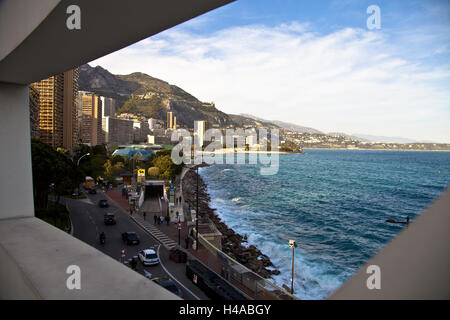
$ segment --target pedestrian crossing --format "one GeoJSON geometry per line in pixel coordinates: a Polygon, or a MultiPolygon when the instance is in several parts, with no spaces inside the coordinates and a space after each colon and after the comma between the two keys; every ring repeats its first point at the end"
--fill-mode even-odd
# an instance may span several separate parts
{"type": "Polygon", "coordinates": [[[91,199],[87,198],[83,199],[79,199],[80,202],[83,202],[91,205],[95,205],[92,201],[91,199]]]}
{"type": "MultiPolygon", "coordinates": [[[[129,215],[132,219],[142,227],[149,233],[158,241],[165,247],[169,250],[177,247],[177,243],[162,232],[156,227],[143,218],[140,214],[132,214],[134,215],[129,215]]],[[[112,196],[107,195],[110,200],[114,203],[124,212],[128,214],[126,210],[110,197],[112,196]]],[[[150,214],[150,209],[147,213],[147,218],[150,214]]]]}
{"type": "Polygon", "coordinates": [[[155,238],[165,246],[166,248],[170,250],[176,247],[177,243],[162,232],[156,227],[154,226],[150,223],[143,219],[143,217],[134,215],[135,216],[130,216],[138,223],[155,238]]]}

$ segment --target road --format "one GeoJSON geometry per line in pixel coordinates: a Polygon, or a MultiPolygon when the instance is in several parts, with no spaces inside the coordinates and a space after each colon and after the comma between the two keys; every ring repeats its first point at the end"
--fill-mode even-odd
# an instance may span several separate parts
{"type": "MultiPolygon", "coordinates": [[[[75,200],[71,199],[67,199],[71,210],[70,216],[72,221],[74,231],[73,236],[99,250],[115,259],[119,260],[121,256],[121,250],[125,249],[126,260],[136,256],[141,249],[153,249],[159,252],[160,256],[167,256],[167,250],[135,223],[130,217],[109,201],[109,208],[100,208],[97,202],[101,199],[107,199],[101,190],[98,190],[96,195],[87,195],[89,198],[75,200]],[[128,246],[121,240],[121,233],[130,231],[136,232],[140,240],[140,244],[136,246],[128,246]],[[114,213],[117,221],[117,225],[104,225],[103,220],[105,213],[114,213]],[[105,232],[106,236],[106,242],[103,246],[99,241],[99,236],[101,232],[105,232]]],[[[161,264],[154,266],[145,266],[139,261],[136,271],[144,275],[144,269],[154,277],[167,277],[169,276],[161,264]]],[[[184,299],[189,300],[197,300],[200,294],[194,294],[189,290],[181,286],[177,286],[182,290],[184,299]]]]}

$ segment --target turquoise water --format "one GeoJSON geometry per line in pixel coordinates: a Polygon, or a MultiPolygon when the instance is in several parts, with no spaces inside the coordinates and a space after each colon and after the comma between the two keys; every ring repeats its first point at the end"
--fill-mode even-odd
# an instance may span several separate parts
{"type": "Polygon", "coordinates": [[[206,183],[212,199],[212,206],[227,225],[242,235],[248,235],[250,244],[255,244],[263,253],[268,255],[282,274],[273,278],[278,285],[289,284],[292,252],[288,245],[288,239],[295,239],[298,245],[295,254],[294,294],[303,299],[325,299],[397,234],[404,226],[386,223],[385,219],[404,220],[409,215],[412,220],[450,185],[450,152],[353,151],[347,150],[306,150],[306,155],[280,155],[279,173],[272,176],[259,175],[259,165],[214,165],[200,169],[200,173],[206,183]]]}

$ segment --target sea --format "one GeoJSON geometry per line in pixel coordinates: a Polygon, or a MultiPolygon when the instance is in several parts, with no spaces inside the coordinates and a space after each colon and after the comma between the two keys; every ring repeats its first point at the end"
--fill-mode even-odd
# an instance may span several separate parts
{"type": "Polygon", "coordinates": [[[294,294],[301,299],[323,299],[328,297],[395,236],[401,231],[404,225],[386,223],[387,218],[404,222],[409,215],[411,222],[444,191],[450,186],[450,152],[331,150],[305,150],[305,154],[287,154],[279,156],[279,169],[276,175],[260,175],[260,164],[216,164],[200,169],[200,174],[207,186],[211,199],[211,207],[216,208],[218,216],[231,228],[238,233],[248,236],[248,245],[254,244],[268,256],[281,273],[272,280],[279,286],[285,284],[290,287],[291,275],[292,251],[289,247],[289,240],[295,240],[298,246],[295,250],[294,269],[294,294]]]}

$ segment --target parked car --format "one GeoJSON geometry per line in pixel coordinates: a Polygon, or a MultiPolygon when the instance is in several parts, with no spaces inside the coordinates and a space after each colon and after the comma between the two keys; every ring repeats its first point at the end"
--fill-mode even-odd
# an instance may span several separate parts
{"type": "Polygon", "coordinates": [[[78,199],[81,195],[76,191],[74,192],[73,192],[71,196],[72,196],[73,199],[78,199]]]}
{"type": "Polygon", "coordinates": [[[116,223],[115,215],[112,213],[108,213],[104,215],[104,224],[107,225],[115,225],[116,223]]]}
{"type": "Polygon", "coordinates": [[[90,193],[88,194],[96,194],[97,193],[95,188],[90,188],[88,192],[90,193]]]}
{"type": "Polygon", "coordinates": [[[152,281],[163,287],[176,295],[183,299],[183,294],[179,287],[170,279],[166,277],[163,277],[159,278],[153,278],[152,281]]]}
{"type": "Polygon", "coordinates": [[[137,245],[141,242],[140,241],[136,233],[134,232],[124,232],[126,233],[122,233],[122,240],[128,245],[137,245]]]}
{"type": "Polygon", "coordinates": [[[98,207],[105,208],[109,207],[109,205],[106,199],[101,199],[103,200],[100,200],[98,204],[100,206],[98,207]]]}
{"type": "Polygon", "coordinates": [[[138,256],[143,265],[155,265],[159,264],[159,259],[155,251],[151,249],[147,249],[139,251],[138,256]]]}

